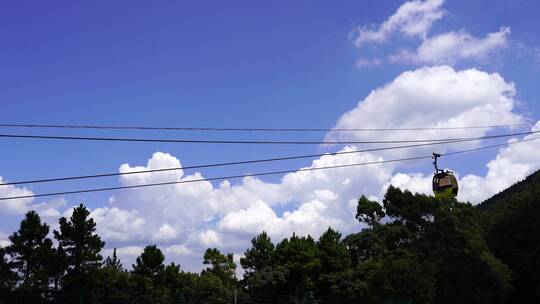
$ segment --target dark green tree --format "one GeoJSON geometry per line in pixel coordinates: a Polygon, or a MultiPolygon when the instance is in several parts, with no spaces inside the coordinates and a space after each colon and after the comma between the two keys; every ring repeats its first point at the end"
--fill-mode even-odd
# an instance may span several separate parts
{"type": "Polygon", "coordinates": [[[171,263],[165,267],[163,274],[164,295],[163,299],[165,303],[176,304],[180,304],[185,303],[184,289],[183,282],[184,284],[184,279],[181,272],[180,265],[174,264],[176,263],[171,263]]]}
{"type": "Polygon", "coordinates": [[[151,279],[152,281],[157,282],[160,278],[165,267],[163,263],[165,258],[161,250],[155,245],[151,245],[145,247],[143,251],[139,257],[137,257],[136,262],[132,267],[133,268],[132,273],[139,275],[145,276],[151,279]]]}
{"type": "Polygon", "coordinates": [[[107,267],[115,268],[119,270],[123,270],[123,267],[120,260],[117,256],[117,250],[118,249],[114,248],[112,257],[110,256],[107,257],[105,261],[104,266],[107,267]]]}
{"type": "Polygon", "coordinates": [[[80,298],[88,298],[88,294],[97,284],[98,277],[97,271],[101,265],[102,256],[99,254],[105,244],[96,233],[96,224],[93,219],[89,217],[90,212],[81,204],[73,210],[73,213],[69,220],[64,217],[60,218],[59,223],[59,231],[54,231],[55,237],[65,253],[67,272],[63,279],[63,286],[64,292],[68,291],[70,294],[79,293],[80,298]]]}
{"type": "Polygon", "coordinates": [[[122,268],[121,262],[116,256],[116,250],[114,250],[112,258],[108,257],[103,267],[98,270],[98,286],[96,289],[98,302],[105,304],[125,303],[129,303],[130,295],[131,281],[130,274],[122,268]]]}
{"type": "Polygon", "coordinates": [[[424,247],[428,249],[434,263],[440,267],[437,277],[438,288],[438,299],[440,303],[456,303],[460,302],[477,303],[505,303],[512,288],[511,283],[511,274],[510,269],[493,256],[484,240],[483,230],[481,229],[478,210],[471,205],[452,202],[448,205],[442,205],[435,215],[433,223],[427,227],[424,247]]]}
{"type": "Polygon", "coordinates": [[[379,224],[380,219],[384,217],[385,215],[384,211],[382,210],[382,206],[377,202],[369,200],[364,196],[362,195],[358,202],[357,207],[356,219],[372,227],[375,225],[379,224]]]}
{"type": "Polygon", "coordinates": [[[241,265],[246,271],[244,277],[248,276],[252,273],[261,270],[266,267],[272,266],[274,262],[275,247],[267,233],[263,231],[263,232],[251,240],[252,247],[246,251],[244,256],[240,260],[241,265]]]}
{"type": "Polygon", "coordinates": [[[351,261],[349,253],[346,246],[341,240],[341,234],[329,227],[320,237],[317,243],[318,253],[318,257],[320,261],[321,269],[322,273],[331,273],[343,271],[350,267],[351,261]]]}
{"type": "Polygon", "coordinates": [[[227,304],[233,302],[234,292],[234,288],[225,284],[221,278],[213,272],[209,271],[204,271],[197,277],[196,286],[196,303],[204,303],[227,304]]]}
{"type": "Polygon", "coordinates": [[[262,303],[267,302],[269,298],[273,298],[274,295],[282,293],[283,286],[285,285],[288,272],[284,266],[277,265],[275,254],[275,247],[270,238],[265,231],[251,240],[252,247],[245,252],[245,256],[239,260],[245,271],[243,280],[248,292],[250,303],[262,303]]]}
{"type": "Polygon", "coordinates": [[[10,265],[7,260],[6,253],[5,249],[0,246],[0,303],[7,303],[10,296],[13,288],[17,282],[17,276],[11,269],[10,265]]]}
{"type": "Polygon", "coordinates": [[[163,274],[165,267],[163,263],[165,258],[161,250],[155,245],[145,246],[143,251],[139,257],[137,257],[136,262],[132,267],[133,283],[132,298],[132,302],[137,303],[160,303],[164,301],[165,293],[163,282],[163,274]]]}
{"type": "Polygon", "coordinates": [[[351,281],[347,279],[348,274],[347,271],[350,267],[351,263],[351,258],[347,248],[341,239],[341,234],[329,227],[328,230],[321,235],[317,243],[318,253],[318,258],[320,261],[320,269],[319,273],[316,277],[316,294],[318,298],[348,298],[346,290],[349,288],[348,283],[351,281]]]}
{"type": "Polygon", "coordinates": [[[489,247],[497,258],[510,267],[513,273],[512,278],[514,289],[511,293],[508,302],[513,304],[522,303],[540,303],[540,220],[540,170],[525,179],[487,200],[477,207],[482,211],[484,229],[486,233],[486,239],[489,247]]]}
{"type": "Polygon", "coordinates": [[[276,247],[276,259],[278,264],[284,267],[287,274],[286,285],[281,291],[289,296],[291,301],[312,301],[314,297],[316,279],[319,274],[321,263],[317,245],[311,236],[304,237],[300,237],[293,233],[291,237],[280,242],[276,247]]]}
{"type": "MultiPolygon", "coordinates": [[[[405,226],[410,231],[414,233],[420,232],[423,227],[431,221],[434,215],[435,211],[439,209],[442,201],[438,201],[433,197],[421,194],[412,194],[409,190],[401,191],[400,189],[390,186],[387,191],[383,200],[383,204],[386,215],[393,219],[394,224],[405,226]]],[[[455,200],[447,202],[445,203],[455,202],[455,200]]]]}
{"type": "Polygon", "coordinates": [[[48,264],[50,271],[52,279],[52,284],[54,294],[58,294],[60,287],[60,285],[68,268],[69,265],[66,253],[62,246],[59,244],[57,248],[54,250],[54,254],[48,264]]]}
{"type": "Polygon", "coordinates": [[[11,244],[6,247],[6,251],[11,257],[11,265],[21,277],[21,284],[18,289],[32,293],[36,296],[46,296],[50,280],[50,270],[48,266],[49,262],[54,256],[54,251],[52,246],[52,242],[47,236],[49,232],[49,226],[44,223],[42,225],[39,215],[34,211],[29,211],[21,222],[19,230],[15,232],[9,237],[11,244]]]}
{"type": "Polygon", "coordinates": [[[222,281],[224,285],[229,286],[233,286],[236,281],[235,270],[236,272],[236,264],[233,259],[233,253],[223,254],[216,248],[209,248],[204,252],[203,264],[209,266],[203,270],[203,273],[209,272],[213,274],[218,277],[222,281]]]}

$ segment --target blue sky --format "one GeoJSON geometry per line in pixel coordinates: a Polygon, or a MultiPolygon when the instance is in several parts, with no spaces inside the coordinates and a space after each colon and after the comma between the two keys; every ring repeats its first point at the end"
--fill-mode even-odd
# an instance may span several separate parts
{"type": "MultiPolygon", "coordinates": [[[[94,1],[85,3],[69,1],[5,1],[0,4],[0,123],[90,124],[162,126],[247,127],[308,127],[331,128],[373,90],[389,84],[402,73],[428,66],[450,65],[456,71],[475,69],[489,74],[498,73],[506,83],[515,83],[512,112],[533,123],[540,119],[538,79],[540,71],[540,20],[536,17],[540,5],[534,1],[502,1],[447,1],[441,7],[445,15],[428,29],[428,38],[448,32],[465,32],[479,40],[505,26],[511,29],[503,44],[480,56],[441,62],[388,61],[389,56],[402,49],[414,50],[420,43],[419,38],[393,34],[385,42],[354,45],[359,29],[375,29],[397,11],[404,1],[192,1],[162,1],[149,3],[145,1],[94,1]],[[358,58],[380,58],[383,62],[373,65],[357,66],[358,58]]],[[[1,139],[0,144],[0,175],[5,181],[117,171],[121,164],[144,166],[155,151],[168,153],[186,165],[328,151],[324,146],[220,146],[173,144],[68,142],[1,139]]],[[[223,134],[205,133],[61,130],[30,130],[1,128],[0,133],[51,134],[186,138],[279,139],[322,140],[326,134],[223,134]]],[[[240,254],[249,235],[213,227],[227,218],[227,213],[217,212],[211,217],[195,224],[198,228],[187,236],[167,239],[163,246],[182,245],[196,253],[199,245],[189,245],[195,235],[213,231],[223,241],[215,243],[240,254]]],[[[446,164],[462,174],[487,175],[486,164],[500,152],[495,150],[447,160],[446,164]]],[[[312,165],[308,160],[263,165],[203,170],[202,174],[207,177],[248,172],[296,168],[312,165]]],[[[103,180],[26,186],[35,193],[102,186],[119,185],[118,177],[103,180]]],[[[115,192],[65,196],[66,204],[57,208],[64,213],[73,204],[83,202],[93,209],[110,207],[109,199],[115,192]]],[[[4,212],[0,210],[0,231],[5,235],[14,230],[22,216],[22,212],[4,212]]],[[[134,247],[160,240],[141,236],[126,240],[112,237],[109,244],[134,247]]],[[[430,174],[430,162],[411,167],[392,168],[393,172],[430,174]]],[[[288,204],[294,197],[280,204],[269,204],[279,217],[282,212],[299,210],[301,203],[288,204]]],[[[157,218],[157,223],[168,222],[177,231],[183,224],[157,218]]],[[[281,176],[261,179],[270,184],[280,183],[281,176]]],[[[28,206],[51,202],[52,198],[34,200],[28,206]]],[[[239,212],[251,206],[247,203],[230,212],[239,212]]],[[[378,194],[378,187],[369,194],[378,194]]]]}

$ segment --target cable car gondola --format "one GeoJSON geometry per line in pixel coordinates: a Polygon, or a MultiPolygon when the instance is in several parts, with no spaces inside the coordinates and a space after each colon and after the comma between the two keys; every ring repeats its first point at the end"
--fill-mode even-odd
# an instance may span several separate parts
{"type": "Polygon", "coordinates": [[[436,198],[441,199],[451,199],[457,196],[458,192],[458,183],[456,178],[451,171],[446,170],[442,170],[438,168],[437,159],[442,155],[435,153],[433,153],[434,164],[435,170],[432,183],[433,191],[436,198]]]}

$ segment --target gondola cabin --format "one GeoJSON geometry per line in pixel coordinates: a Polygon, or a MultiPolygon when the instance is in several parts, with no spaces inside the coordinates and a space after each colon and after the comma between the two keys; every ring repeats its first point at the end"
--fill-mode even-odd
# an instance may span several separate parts
{"type": "Polygon", "coordinates": [[[438,169],[437,159],[442,155],[435,153],[433,153],[435,171],[433,177],[432,186],[435,197],[439,199],[451,199],[457,196],[459,188],[458,183],[456,178],[451,171],[444,170],[438,169]]]}
{"type": "Polygon", "coordinates": [[[458,185],[456,177],[451,173],[446,171],[444,172],[439,172],[434,174],[433,181],[433,191],[436,198],[441,199],[450,199],[456,197],[458,193],[458,185]]]}

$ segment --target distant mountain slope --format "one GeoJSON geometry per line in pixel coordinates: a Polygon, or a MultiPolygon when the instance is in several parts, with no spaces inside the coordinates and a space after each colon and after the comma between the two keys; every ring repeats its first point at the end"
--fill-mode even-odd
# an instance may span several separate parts
{"type": "Polygon", "coordinates": [[[509,303],[540,303],[540,170],[482,203],[477,207],[483,211],[487,230],[486,239],[488,245],[495,256],[512,269],[515,289],[509,303]]]}

